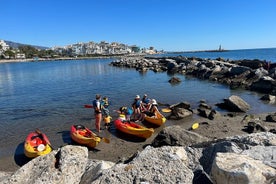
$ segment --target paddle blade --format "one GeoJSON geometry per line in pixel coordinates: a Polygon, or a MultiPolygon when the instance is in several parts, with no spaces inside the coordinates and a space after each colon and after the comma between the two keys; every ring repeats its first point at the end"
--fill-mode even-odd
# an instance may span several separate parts
{"type": "Polygon", "coordinates": [[[172,111],[170,108],[164,108],[160,110],[163,111],[161,112],[168,113],[172,111]]]}
{"type": "Polygon", "coordinates": [[[110,142],[111,141],[107,138],[103,137],[102,139],[104,142],[109,144],[110,142]]]}
{"type": "Polygon", "coordinates": [[[197,129],[199,127],[199,123],[194,123],[192,126],[192,130],[197,129]]]}
{"type": "Polygon", "coordinates": [[[93,108],[93,105],[87,104],[85,104],[84,107],[87,108],[93,108]]]}

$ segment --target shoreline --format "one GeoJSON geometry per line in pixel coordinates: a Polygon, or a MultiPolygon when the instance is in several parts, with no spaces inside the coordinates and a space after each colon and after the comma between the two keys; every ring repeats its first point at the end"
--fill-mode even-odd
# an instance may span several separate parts
{"type": "Polygon", "coordinates": [[[92,59],[107,58],[111,58],[109,57],[90,57],[74,58],[70,58],[63,57],[59,58],[54,58],[48,59],[44,58],[34,59],[12,59],[0,60],[0,64],[3,63],[14,63],[29,62],[35,62],[50,61],[55,61],[68,60],[72,60],[87,59],[92,59]]]}
{"type": "MultiPolygon", "coordinates": [[[[188,130],[194,122],[207,122],[207,124],[202,124],[198,129],[194,130],[194,132],[212,139],[219,139],[231,136],[237,135],[248,134],[242,130],[247,125],[242,123],[242,120],[247,113],[236,114],[234,113],[233,117],[229,116],[228,113],[224,113],[212,120],[206,119],[208,118],[198,117],[197,113],[194,113],[192,119],[173,120],[169,120],[162,126],[155,129],[154,135],[145,141],[138,141],[118,136],[112,132],[105,130],[99,135],[110,138],[111,142],[110,144],[101,143],[94,149],[89,149],[89,159],[106,160],[106,161],[119,162],[125,160],[129,158],[138,151],[141,151],[146,145],[151,144],[151,142],[157,135],[165,126],[179,125],[184,128],[188,130]]],[[[19,153],[15,153],[11,155],[0,158],[0,171],[15,172],[25,161],[24,156],[21,149],[19,153]]],[[[260,119],[262,123],[267,124],[270,129],[276,129],[276,123],[269,123],[265,121],[265,116],[274,112],[265,112],[267,113],[256,114],[252,115],[257,119],[260,119]]],[[[52,143],[56,149],[61,145],[58,139],[62,139],[61,138],[60,134],[50,138],[54,141],[52,143]]],[[[59,127],[51,131],[54,133],[61,129],[66,131],[69,127],[59,127]]],[[[13,62],[33,62],[30,60],[23,61],[21,60],[17,60],[13,62]]],[[[85,58],[73,58],[70,60],[83,59],[85,58]]],[[[70,139],[69,135],[67,134],[64,136],[69,139],[70,139]]],[[[15,151],[22,147],[18,146],[15,151]]],[[[223,62],[219,61],[217,62],[220,64],[223,62]]],[[[66,57],[64,60],[68,60],[66,57]]],[[[8,62],[12,62],[10,59],[8,62]]],[[[20,143],[17,142],[16,145],[20,143]]],[[[49,61],[53,61],[52,59],[49,61]]]]}
{"type": "Polygon", "coordinates": [[[37,58],[19,59],[0,59],[0,64],[3,63],[13,63],[28,62],[32,62],[49,61],[54,61],[71,60],[83,60],[96,59],[109,58],[113,58],[130,57],[136,57],[145,56],[145,54],[128,54],[126,55],[103,55],[99,56],[81,57],[67,57],[49,58],[37,58]]]}
{"type": "MultiPolygon", "coordinates": [[[[230,112],[227,114],[222,114],[218,116],[213,120],[199,116],[195,113],[192,118],[187,119],[175,120],[169,120],[163,125],[159,127],[155,128],[155,132],[151,137],[146,140],[141,141],[136,139],[132,137],[124,137],[119,134],[115,134],[111,131],[116,127],[111,127],[112,130],[103,130],[100,136],[106,137],[110,139],[110,143],[108,144],[101,142],[97,147],[93,149],[89,149],[89,159],[101,160],[110,161],[116,163],[127,160],[137,153],[143,150],[145,146],[150,145],[161,130],[165,127],[177,125],[187,130],[189,130],[193,123],[197,122],[202,124],[196,129],[192,131],[202,136],[204,136],[212,140],[222,139],[228,137],[239,135],[249,134],[243,130],[247,126],[247,122],[243,122],[245,115],[250,115],[246,113],[239,113],[237,114],[230,112]],[[229,114],[233,114],[233,117],[229,115],[229,114]]],[[[29,161],[31,161],[24,156],[23,149],[20,153],[16,153],[12,155],[0,158],[0,172],[14,172],[29,161]]],[[[276,129],[276,122],[267,122],[265,118],[266,116],[276,112],[266,112],[268,113],[255,114],[249,114],[266,127],[269,129],[276,129]]],[[[53,148],[58,148],[58,146],[55,146],[55,141],[51,144],[55,147],[53,148]]],[[[145,126],[144,122],[141,124],[145,126]]]]}

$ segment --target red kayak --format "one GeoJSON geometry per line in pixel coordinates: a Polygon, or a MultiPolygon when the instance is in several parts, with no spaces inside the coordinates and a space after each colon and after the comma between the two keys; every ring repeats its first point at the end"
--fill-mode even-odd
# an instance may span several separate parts
{"type": "Polygon", "coordinates": [[[130,121],[124,121],[120,119],[116,119],[114,122],[115,127],[120,131],[126,133],[126,134],[130,134],[135,136],[147,139],[148,138],[154,133],[154,129],[152,128],[147,128],[143,126],[130,121]]]}
{"type": "Polygon", "coordinates": [[[52,150],[50,143],[46,135],[38,130],[37,131],[29,133],[26,139],[25,138],[24,149],[24,153],[27,157],[32,158],[50,153],[52,150]]]}

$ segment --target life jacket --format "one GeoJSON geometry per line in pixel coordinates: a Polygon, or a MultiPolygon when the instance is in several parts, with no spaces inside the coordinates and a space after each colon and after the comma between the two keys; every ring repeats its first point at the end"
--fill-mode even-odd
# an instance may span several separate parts
{"type": "Polygon", "coordinates": [[[105,99],[104,101],[104,99],[101,101],[101,105],[105,108],[107,108],[109,106],[108,99],[105,99]]]}
{"type": "Polygon", "coordinates": [[[100,113],[101,109],[102,109],[101,104],[99,100],[94,100],[93,102],[93,106],[95,113],[100,113]],[[97,103],[100,103],[99,107],[100,106],[99,110],[97,104],[97,103]]]}
{"type": "Polygon", "coordinates": [[[122,120],[126,120],[126,118],[124,114],[119,114],[119,118],[118,119],[122,120]]]}
{"type": "Polygon", "coordinates": [[[149,112],[155,113],[156,109],[154,107],[158,108],[157,107],[156,105],[151,105],[150,110],[149,108],[149,112]]]}
{"type": "Polygon", "coordinates": [[[139,108],[141,104],[141,100],[136,100],[132,103],[132,107],[135,109],[139,108]]]}

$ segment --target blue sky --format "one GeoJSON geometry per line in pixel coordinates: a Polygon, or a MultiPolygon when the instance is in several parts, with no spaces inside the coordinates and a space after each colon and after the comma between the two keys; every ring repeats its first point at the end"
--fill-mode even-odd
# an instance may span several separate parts
{"type": "Polygon", "coordinates": [[[217,49],[221,43],[223,49],[239,49],[276,47],[276,0],[77,0],[47,0],[43,1],[33,0],[20,1],[16,0],[0,0],[1,8],[1,13],[0,20],[1,24],[0,33],[0,39],[35,45],[48,46],[63,46],[79,42],[99,41],[117,42],[144,47],[154,46],[157,50],[176,51],[203,50],[213,49],[217,49]]]}

